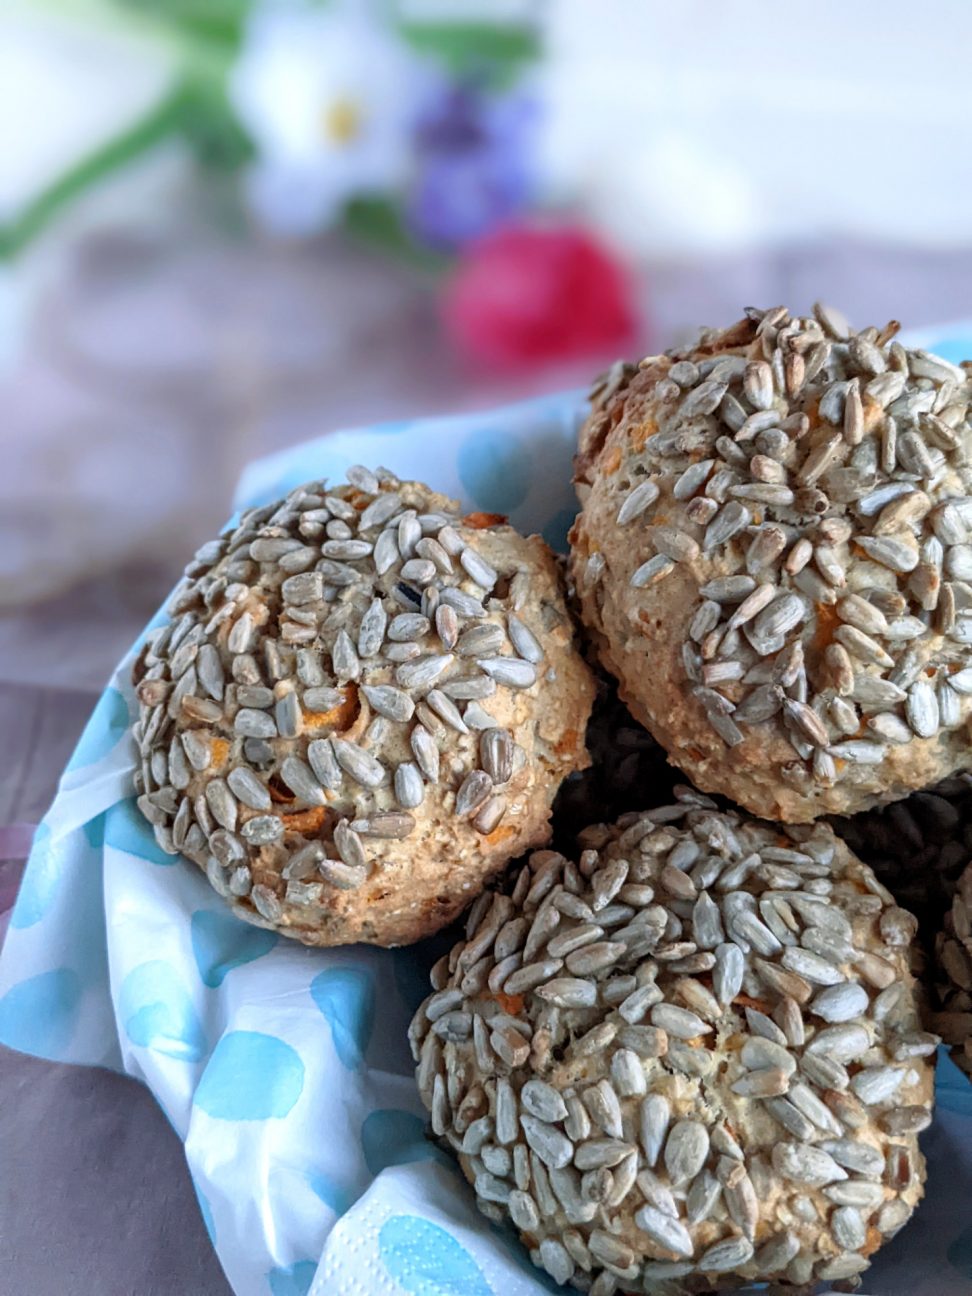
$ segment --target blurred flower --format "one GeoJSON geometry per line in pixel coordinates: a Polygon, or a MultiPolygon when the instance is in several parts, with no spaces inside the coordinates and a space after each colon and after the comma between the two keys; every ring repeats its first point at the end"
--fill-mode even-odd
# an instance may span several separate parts
{"type": "Polygon", "coordinates": [[[383,193],[402,184],[408,168],[410,139],[423,78],[420,64],[401,42],[349,0],[339,0],[335,7],[325,9],[271,3],[257,10],[248,24],[245,41],[229,85],[232,102],[255,144],[258,156],[248,176],[248,194],[256,216],[272,231],[286,236],[314,233],[338,217],[345,202],[356,195],[383,193]]]}
{"type": "Polygon", "coordinates": [[[554,228],[510,226],[469,245],[447,286],[443,304],[445,324],[456,342],[468,355],[488,364],[511,367],[550,362],[623,350],[632,339],[636,320],[626,275],[616,260],[585,230],[569,227],[554,228]]]}
{"type": "Polygon", "coordinates": [[[441,87],[433,104],[420,121],[415,143],[417,173],[406,205],[406,220],[417,238],[436,247],[453,248],[487,233],[523,209],[531,194],[532,150],[536,108],[533,98],[522,92],[499,94],[470,85],[448,85],[441,87]]]}

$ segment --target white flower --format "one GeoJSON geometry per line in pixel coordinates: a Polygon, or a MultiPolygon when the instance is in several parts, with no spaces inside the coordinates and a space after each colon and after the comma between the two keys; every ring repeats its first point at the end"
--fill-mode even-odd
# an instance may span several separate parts
{"type": "Polygon", "coordinates": [[[255,12],[248,26],[245,43],[230,80],[230,96],[242,123],[254,141],[258,155],[248,177],[248,195],[258,219],[277,235],[307,235],[332,223],[348,200],[357,195],[387,193],[402,182],[408,165],[410,129],[422,84],[421,67],[402,42],[356,5],[342,0],[326,10],[287,3],[269,3],[255,12]]]}

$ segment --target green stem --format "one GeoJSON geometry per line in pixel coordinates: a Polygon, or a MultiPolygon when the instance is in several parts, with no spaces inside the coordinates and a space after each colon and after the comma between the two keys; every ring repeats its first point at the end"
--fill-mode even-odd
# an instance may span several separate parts
{"type": "Polygon", "coordinates": [[[129,128],[83,159],[34,198],[14,220],[0,226],[0,262],[14,259],[72,201],[93,185],[179,130],[184,125],[189,94],[185,82],[179,82],[165,97],[129,128]]]}

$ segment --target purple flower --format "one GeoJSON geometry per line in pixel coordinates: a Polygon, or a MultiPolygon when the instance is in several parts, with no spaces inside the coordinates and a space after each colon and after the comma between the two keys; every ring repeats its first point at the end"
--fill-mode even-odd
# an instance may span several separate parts
{"type": "Polygon", "coordinates": [[[452,249],[487,233],[525,208],[532,194],[532,159],[537,104],[524,93],[495,94],[469,84],[444,87],[427,113],[420,119],[415,140],[416,172],[406,203],[406,221],[416,237],[426,244],[445,249],[452,249]]]}

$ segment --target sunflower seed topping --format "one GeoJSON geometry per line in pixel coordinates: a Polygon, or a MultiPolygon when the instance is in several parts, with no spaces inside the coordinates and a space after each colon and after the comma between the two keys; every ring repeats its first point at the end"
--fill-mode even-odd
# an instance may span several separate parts
{"type": "Polygon", "coordinates": [[[718,812],[708,799],[684,788],[673,805],[582,831],[577,865],[550,851],[537,852],[507,886],[513,904],[494,915],[491,899],[476,905],[452,964],[412,1029],[416,1041],[453,1014],[463,1014],[463,1029],[445,1046],[445,1075],[464,1078],[443,1113],[445,1137],[464,1146],[468,1124],[462,1094],[496,1084],[496,1100],[516,1111],[502,1158],[484,1141],[472,1174],[488,1205],[507,1192],[529,1192],[537,1212],[517,1199],[515,1220],[529,1221],[531,1246],[557,1239],[592,1280],[655,1281],[678,1260],[682,1276],[741,1271],[747,1281],[790,1281],[797,1261],[812,1278],[819,1258],[802,1225],[822,1221],[833,1246],[859,1250],[862,1223],[887,1199],[900,1193],[914,1174],[917,1135],[930,1118],[927,1051],[907,962],[909,946],[888,941],[914,932],[865,867],[848,854],[826,826],[789,830],[718,812]],[[878,997],[858,969],[864,912],[868,929],[897,972],[896,1001],[878,997]],[[491,990],[512,997],[499,1007],[463,979],[482,959],[491,990]],[[794,1230],[779,1232],[780,1218],[793,1219],[794,1230]],[[704,933],[706,949],[690,938],[704,933]]]}
{"type": "MultiPolygon", "coordinates": [[[[818,811],[881,794],[883,773],[872,746],[837,749],[839,738],[897,743],[961,731],[970,716],[964,693],[947,681],[966,667],[972,643],[972,599],[955,588],[972,580],[971,514],[965,506],[972,381],[967,370],[901,347],[891,329],[830,336],[820,319],[781,312],[782,326],[769,326],[754,311],[725,334],[708,333],[703,349],[645,362],[656,384],[642,383],[628,407],[623,389],[610,415],[611,454],[623,447],[619,472],[594,467],[576,530],[580,553],[593,553],[587,520],[619,518],[630,587],[645,591],[638,615],[646,637],[660,634],[652,610],[678,564],[698,585],[698,603],[686,609],[686,642],[679,645],[686,690],[709,689],[701,717],[711,740],[738,747],[752,725],[782,734],[796,758],[780,759],[774,775],[818,811]],[[835,734],[830,707],[846,697],[866,708],[853,727],[835,734]],[[765,691],[782,683],[769,672],[803,649],[810,649],[781,696],[765,691]],[[695,393],[712,382],[726,389],[713,412],[701,416],[695,393]],[[701,369],[701,386],[684,388],[665,374],[667,362],[678,375],[701,369]],[[652,432],[625,437],[637,424],[652,432]]],[[[604,636],[611,585],[578,581],[585,617],[604,636]]],[[[739,797],[727,758],[721,791],[739,797]]],[[[704,757],[685,752],[688,772],[704,757]]],[[[838,728],[852,718],[838,707],[838,728]]]]}

